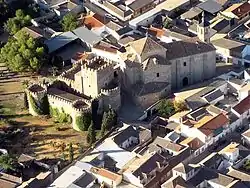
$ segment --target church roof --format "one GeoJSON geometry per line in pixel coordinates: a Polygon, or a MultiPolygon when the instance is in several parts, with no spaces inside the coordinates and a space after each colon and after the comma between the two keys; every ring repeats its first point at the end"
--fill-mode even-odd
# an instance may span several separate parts
{"type": "Polygon", "coordinates": [[[154,50],[161,49],[166,50],[163,46],[158,43],[151,38],[149,37],[144,37],[144,38],[137,40],[134,41],[129,43],[131,47],[135,50],[137,54],[141,56],[141,57],[143,61],[146,57],[146,54],[151,51],[154,50]]]}
{"type": "Polygon", "coordinates": [[[208,52],[213,51],[215,51],[215,49],[212,45],[201,42],[189,41],[175,41],[177,42],[167,43],[163,44],[164,46],[167,50],[166,54],[166,58],[169,60],[185,57],[194,55],[208,52]]]}

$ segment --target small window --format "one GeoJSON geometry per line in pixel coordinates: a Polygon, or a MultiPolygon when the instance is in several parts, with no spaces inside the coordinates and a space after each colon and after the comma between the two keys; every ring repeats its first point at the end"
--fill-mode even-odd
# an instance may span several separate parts
{"type": "Polygon", "coordinates": [[[185,63],[184,61],[183,66],[186,66],[186,62],[185,63]]]}
{"type": "Polygon", "coordinates": [[[157,73],[157,77],[159,77],[159,73],[157,73]]]}

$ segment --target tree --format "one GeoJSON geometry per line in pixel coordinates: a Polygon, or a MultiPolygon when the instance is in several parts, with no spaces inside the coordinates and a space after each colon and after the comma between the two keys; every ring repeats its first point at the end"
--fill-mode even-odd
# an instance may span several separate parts
{"type": "Polygon", "coordinates": [[[104,112],[102,120],[101,131],[101,133],[100,131],[101,136],[105,136],[104,135],[107,130],[109,121],[108,123],[109,119],[108,118],[108,113],[106,112],[104,112]]]}
{"type": "Polygon", "coordinates": [[[31,23],[31,17],[29,15],[25,15],[24,11],[20,9],[19,8],[16,12],[15,17],[11,18],[8,19],[4,26],[5,28],[9,33],[13,35],[15,34],[24,27],[30,25],[31,23]]]}
{"type": "Polygon", "coordinates": [[[88,129],[87,139],[87,143],[92,144],[96,141],[96,134],[94,124],[93,126],[93,121],[91,121],[91,123],[88,129]]]}
{"type": "Polygon", "coordinates": [[[88,112],[84,113],[83,115],[79,116],[76,117],[76,124],[81,131],[87,131],[89,126],[90,126],[91,122],[91,114],[88,112]]]}
{"type": "Polygon", "coordinates": [[[101,136],[104,136],[105,132],[109,130],[117,124],[117,116],[116,112],[112,109],[111,109],[106,112],[104,112],[102,121],[101,130],[101,136]]]}
{"type": "Polygon", "coordinates": [[[109,130],[114,127],[117,123],[117,115],[115,111],[116,110],[110,109],[109,111],[109,115],[110,123],[108,127],[109,130]]]}
{"type": "Polygon", "coordinates": [[[165,99],[161,101],[158,107],[158,113],[163,116],[167,117],[171,116],[174,112],[175,111],[173,102],[170,100],[165,99]]]}
{"type": "Polygon", "coordinates": [[[28,93],[24,92],[24,108],[27,109],[28,109],[28,101],[27,94],[28,93]]]}
{"type": "Polygon", "coordinates": [[[173,104],[174,104],[175,113],[176,112],[180,112],[188,109],[185,102],[183,101],[177,101],[175,100],[173,104]]]}
{"type": "Polygon", "coordinates": [[[8,170],[14,170],[14,162],[15,164],[14,158],[13,158],[8,154],[2,154],[4,155],[0,155],[0,165],[3,169],[8,170]]]}
{"type": "Polygon", "coordinates": [[[70,143],[69,146],[69,158],[70,162],[72,162],[74,158],[74,153],[72,143],[70,143]]]}
{"type": "Polygon", "coordinates": [[[71,31],[77,28],[78,24],[76,15],[75,15],[71,13],[67,14],[63,17],[63,19],[61,23],[63,28],[63,29],[66,33],[66,31],[71,31]]]}
{"type": "Polygon", "coordinates": [[[250,171],[250,160],[249,159],[245,161],[243,165],[243,167],[246,171],[250,171]]]}
{"type": "Polygon", "coordinates": [[[35,39],[34,39],[24,32],[22,31],[21,31],[17,33],[15,38],[11,38],[4,46],[0,51],[0,62],[6,64],[10,70],[19,72],[30,71],[38,72],[41,67],[43,64],[47,59],[47,55],[45,51],[43,46],[35,39]]]}

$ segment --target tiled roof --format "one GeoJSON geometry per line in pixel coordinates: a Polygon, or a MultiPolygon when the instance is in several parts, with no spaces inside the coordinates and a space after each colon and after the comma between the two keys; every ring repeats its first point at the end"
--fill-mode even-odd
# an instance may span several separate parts
{"type": "Polygon", "coordinates": [[[144,163],[139,164],[138,168],[133,172],[133,175],[137,177],[140,176],[142,176],[142,173],[144,173],[148,175],[151,172],[155,169],[158,168],[157,162],[158,163],[163,166],[165,161],[165,158],[159,154],[158,153],[154,153],[156,154],[153,154],[150,158],[145,161],[142,162],[144,163]]]}
{"type": "Polygon", "coordinates": [[[195,150],[203,146],[204,144],[201,140],[195,137],[196,138],[192,137],[189,137],[187,138],[178,144],[184,145],[188,145],[191,149],[195,150]]]}
{"type": "Polygon", "coordinates": [[[226,115],[225,115],[221,113],[222,114],[220,114],[213,118],[209,121],[207,122],[202,126],[198,128],[202,133],[208,136],[208,135],[215,134],[215,131],[229,123],[229,120],[226,115]]]}
{"type": "Polygon", "coordinates": [[[121,175],[119,175],[115,173],[102,168],[99,168],[93,167],[89,170],[93,173],[96,174],[111,180],[113,181],[117,181],[117,179],[121,178],[121,175]]]}
{"type": "Polygon", "coordinates": [[[245,112],[250,109],[250,95],[244,99],[237,104],[237,105],[233,107],[234,110],[241,115],[245,112]]]}
{"type": "Polygon", "coordinates": [[[153,35],[157,37],[159,37],[163,36],[165,31],[163,30],[165,29],[161,29],[154,27],[151,26],[148,31],[149,32],[153,35]]]}
{"type": "Polygon", "coordinates": [[[136,128],[132,126],[128,126],[127,128],[123,130],[119,133],[113,138],[114,142],[118,145],[122,144],[123,142],[127,140],[131,137],[139,138],[139,132],[136,128]]]}
{"type": "Polygon", "coordinates": [[[240,18],[249,12],[250,12],[250,4],[247,2],[243,3],[239,4],[241,5],[236,4],[235,6],[233,5],[226,10],[224,11],[230,11],[238,17],[240,18]]]}
{"type": "Polygon", "coordinates": [[[184,147],[184,146],[171,142],[165,139],[160,137],[156,137],[156,139],[149,145],[156,145],[161,147],[167,149],[177,152],[181,151],[184,147]]]}
{"type": "Polygon", "coordinates": [[[207,168],[202,168],[195,176],[188,181],[188,183],[190,183],[195,186],[199,185],[200,184],[205,181],[212,182],[221,186],[221,187],[225,187],[229,185],[230,183],[234,181],[234,178],[232,178],[228,176],[222,174],[214,171],[207,168]]]}
{"type": "Polygon", "coordinates": [[[215,48],[211,45],[202,42],[188,41],[176,41],[176,42],[161,44],[167,49],[166,58],[169,60],[185,57],[197,54],[206,53],[206,52],[215,51],[215,48]]]}
{"type": "Polygon", "coordinates": [[[83,22],[84,25],[87,25],[85,26],[91,29],[94,28],[98,28],[104,26],[104,24],[94,17],[96,15],[91,15],[93,16],[88,16],[84,17],[83,22]]]}
{"type": "Polygon", "coordinates": [[[132,48],[141,56],[143,62],[145,60],[147,53],[151,51],[151,50],[155,50],[160,49],[166,50],[163,46],[158,43],[151,38],[149,37],[145,37],[143,38],[129,43],[132,48]]]}

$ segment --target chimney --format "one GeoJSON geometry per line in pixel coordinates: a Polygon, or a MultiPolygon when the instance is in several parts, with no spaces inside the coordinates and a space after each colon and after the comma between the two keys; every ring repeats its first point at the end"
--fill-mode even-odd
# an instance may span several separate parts
{"type": "Polygon", "coordinates": [[[156,162],[158,169],[161,169],[161,165],[157,160],[156,162]]]}

